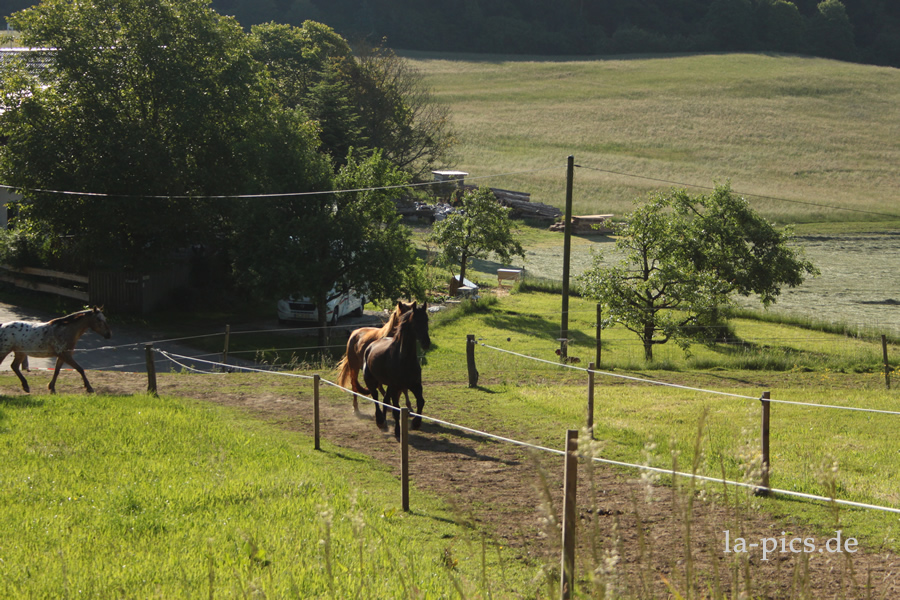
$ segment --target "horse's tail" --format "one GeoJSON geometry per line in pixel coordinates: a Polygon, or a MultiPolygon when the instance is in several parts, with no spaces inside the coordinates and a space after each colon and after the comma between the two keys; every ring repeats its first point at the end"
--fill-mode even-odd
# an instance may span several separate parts
{"type": "Polygon", "coordinates": [[[345,389],[352,389],[356,394],[372,395],[368,389],[361,387],[358,381],[358,372],[355,373],[351,367],[348,355],[345,354],[339,362],[337,366],[338,370],[338,384],[345,389]]]}

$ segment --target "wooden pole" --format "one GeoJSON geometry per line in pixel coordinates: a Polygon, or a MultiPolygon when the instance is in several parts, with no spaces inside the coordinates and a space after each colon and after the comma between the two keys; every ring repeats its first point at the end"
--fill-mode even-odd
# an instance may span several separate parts
{"type": "Polygon", "coordinates": [[[886,335],[882,334],[881,339],[882,339],[883,357],[885,380],[886,387],[889,391],[891,389],[890,376],[891,368],[889,364],[888,357],[887,342],[886,335]]]}
{"type": "Polygon", "coordinates": [[[468,387],[472,388],[477,387],[478,383],[479,374],[476,367],[475,360],[475,348],[476,342],[475,335],[469,334],[467,337],[467,344],[466,348],[468,375],[468,387]]]}
{"type": "Polygon", "coordinates": [[[313,399],[314,403],[314,447],[316,450],[320,450],[320,375],[316,374],[313,377],[314,395],[313,399]]]}
{"type": "Polygon", "coordinates": [[[761,427],[762,463],[761,484],[763,489],[756,490],[757,495],[765,496],[769,495],[770,453],[770,392],[766,391],[762,395],[761,399],[762,409],[761,427]]]}
{"type": "Polygon", "coordinates": [[[571,248],[571,232],[574,166],[574,156],[570,155],[567,160],[567,173],[565,207],[564,226],[564,238],[562,282],[562,300],[560,340],[560,357],[563,362],[567,357],[569,298],[570,262],[571,248]]]}
{"type": "Polygon", "coordinates": [[[227,365],[228,354],[229,350],[230,332],[230,325],[226,323],[225,332],[225,337],[223,353],[222,363],[227,365]]]}
{"type": "Polygon", "coordinates": [[[591,439],[594,439],[593,431],[594,423],[594,389],[595,385],[593,368],[594,369],[595,365],[592,361],[588,366],[588,391],[587,414],[587,418],[586,425],[591,436],[591,439]]]}
{"type": "Polygon", "coordinates": [[[562,552],[560,578],[560,599],[567,600],[572,596],[575,575],[575,536],[577,520],[576,492],[577,488],[577,462],[578,430],[568,430],[566,434],[566,449],[564,479],[564,508],[562,526],[562,552]]]}
{"type": "Polygon", "coordinates": [[[402,499],[402,508],[404,512],[409,512],[409,455],[408,448],[409,426],[409,408],[403,407],[400,411],[400,434],[401,456],[401,477],[402,499]]]}
{"type": "Polygon", "coordinates": [[[601,344],[601,335],[602,307],[601,303],[597,303],[596,308],[596,356],[595,365],[598,369],[601,364],[601,357],[602,353],[601,344]]]}
{"type": "Polygon", "coordinates": [[[145,347],[146,367],[148,378],[148,386],[147,391],[155,396],[158,395],[156,374],[155,367],[155,359],[152,344],[146,344],[145,347]]]}

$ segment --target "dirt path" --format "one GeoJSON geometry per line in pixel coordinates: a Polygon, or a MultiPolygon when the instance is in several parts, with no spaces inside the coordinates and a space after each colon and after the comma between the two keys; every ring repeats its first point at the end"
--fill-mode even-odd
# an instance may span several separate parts
{"type": "MultiPolygon", "coordinates": [[[[665,579],[684,595],[688,571],[693,573],[694,591],[706,598],[718,583],[728,591],[748,573],[752,598],[900,598],[900,561],[897,556],[860,549],[856,554],[799,554],[774,552],[763,562],[761,548],[745,553],[725,553],[724,530],[730,531],[732,548],[738,536],[750,543],[769,538],[811,537],[822,547],[828,538],[785,523],[776,523],[764,515],[685,492],[677,494],[668,486],[652,486],[652,501],[647,502],[647,486],[630,475],[601,466],[593,470],[595,494],[591,494],[589,468],[580,466],[578,553],[582,574],[598,567],[606,573],[604,581],[641,598],[668,597],[665,579]],[[871,596],[864,588],[871,581],[871,596]]],[[[558,538],[553,524],[548,524],[540,490],[542,470],[557,515],[561,498],[562,457],[546,453],[535,456],[525,449],[426,421],[421,431],[411,433],[411,480],[416,488],[440,495],[457,508],[461,520],[475,523],[506,549],[505,555],[555,568],[559,565],[558,538]]],[[[232,407],[288,430],[312,434],[312,383],[284,377],[274,386],[267,381],[264,396],[254,376],[233,377],[227,385],[209,386],[208,377],[160,374],[160,393],[166,395],[190,397],[232,407]]],[[[321,433],[326,442],[371,456],[399,472],[399,446],[392,434],[383,433],[374,426],[372,404],[361,401],[362,412],[354,415],[349,396],[325,384],[321,389],[321,433]]],[[[147,380],[141,373],[90,372],[90,377],[99,394],[142,394],[147,380]]],[[[62,378],[59,391],[79,393],[77,377],[62,378]]],[[[39,372],[34,378],[50,376],[39,372]]]]}

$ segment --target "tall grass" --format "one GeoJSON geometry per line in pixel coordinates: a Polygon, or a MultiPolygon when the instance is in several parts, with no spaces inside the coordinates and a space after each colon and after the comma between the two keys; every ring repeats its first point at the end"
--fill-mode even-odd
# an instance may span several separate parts
{"type": "Polygon", "coordinates": [[[833,210],[829,206],[896,215],[896,190],[900,188],[900,177],[895,166],[900,160],[900,71],[810,58],[764,55],[727,55],[569,60],[515,59],[501,56],[480,58],[410,54],[413,64],[423,72],[441,102],[450,105],[460,141],[458,167],[476,176],[516,173],[480,181],[493,186],[531,192],[534,200],[563,207],[565,190],[565,157],[572,153],[580,167],[575,174],[574,213],[579,214],[630,212],[632,200],[677,183],[705,186],[730,180],[735,191],[749,195],[753,206],[766,217],[779,222],[882,220],[880,215],[833,210]]]}

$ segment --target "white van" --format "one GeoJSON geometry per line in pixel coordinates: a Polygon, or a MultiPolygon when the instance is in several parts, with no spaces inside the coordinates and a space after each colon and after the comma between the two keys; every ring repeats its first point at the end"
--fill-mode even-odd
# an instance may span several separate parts
{"type": "MultiPolygon", "coordinates": [[[[299,322],[318,322],[318,312],[314,301],[308,298],[296,298],[292,296],[286,299],[279,300],[277,304],[277,315],[280,323],[299,322]]],[[[366,302],[365,298],[357,296],[353,290],[349,292],[338,296],[327,302],[326,322],[331,325],[336,325],[339,318],[350,314],[361,316],[366,302]]]]}

